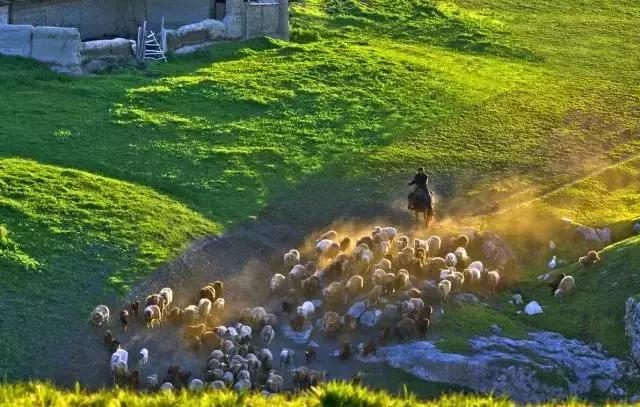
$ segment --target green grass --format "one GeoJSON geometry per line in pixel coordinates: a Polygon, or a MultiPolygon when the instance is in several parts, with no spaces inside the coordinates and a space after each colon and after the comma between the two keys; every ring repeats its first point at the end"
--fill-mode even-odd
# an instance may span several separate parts
{"type": "Polygon", "coordinates": [[[219,227],[183,205],[145,187],[89,174],[85,172],[46,165],[23,159],[0,159],[0,288],[3,294],[0,300],[0,344],[0,376],[14,375],[13,366],[21,366],[26,375],[50,374],[54,368],[45,358],[33,358],[33,349],[45,349],[53,332],[77,332],[83,328],[93,307],[105,300],[105,287],[126,289],[128,284],[144,276],[161,262],[173,258],[190,240],[208,233],[215,233],[219,227]],[[48,317],[37,317],[39,312],[48,317]]]}
{"type": "MultiPolygon", "coordinates": [[[[397,197],[401,183],[419,163],[427,167],[441,195],[462,198],[468,206],[500,181],[504,195],[529,189],[533,193],[550,190],[592,169],[640,151],[637,135],[640,128],[640,78],[636,74],[640,44],[635,38],[640,6],[633,1],[514,1],[460,0],[444,2],[405,0],[311,0],[292,3],[292,43],[260,38],[246,43],[216,45],[207,51],[150,67],[147,72],[125,71],[108,75],[73,78],[57,75],[30,61],[0,57],[0,154],[8,167],[32,167],[15,173],[18,181],[0,189],[2,220],[0,259],[7,289],[0,303],[4,315],[22,315],[27,289],[48,303],[57,301],[53,287],[63,285],[87,294],[62,305],[57,317],[76,320],[94,305],[105,286],[121,291],[196,237],[227,229],[270,210],[302,227],[358,204],[378,204],[397,197]]],[[[28,329],[14,325],[4,340],[13,355],[2,364],[10,378],[30,375],[21,359],[35,345],[28,329]]]]}
{"type": "MultiPolygon", "coordinates": [[[[0,386],[0,406],[31,406],[35,405],[56,407],[61,406],[110,406],[114,407],[125,406],[236,406],[245,405],[258,407],[273,405],[292,407],[338,406],[347,407],[365,407],[384,406],[399,407],[456,406],[463,405],[470,406],[501,407],[514,406],[516,404],[505,399],[487,395],[483,396],[450,394],[431,401],[418,400],[409,393],[396,396],[342,383],[333,382],[297,395],[275,395],[267,397],[256,394],[245,394],[241,395],[228,391],[196,393],[181,392],[175,393],[145,393],[116,390],[89,393],[78,390],[61,390],[45,383],[30,383],[15,385],[4,384],[0,386]]],[[[568,406],[585,406],[585,403],[570,400],[562,404],[568,406]]],[[[556,405],[555,403],[539,405],[556,405]]]]}

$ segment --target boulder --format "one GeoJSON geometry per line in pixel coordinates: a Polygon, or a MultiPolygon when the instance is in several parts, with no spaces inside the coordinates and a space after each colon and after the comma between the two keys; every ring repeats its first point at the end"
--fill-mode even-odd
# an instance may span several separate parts
{"type": "Polygon", "coordinates": [[[501,335],[502,331],[502,330],[498,325],[494,324],[493,323],[490,327],[490,332],[494,335],[501,335]]]}
{"type": "Polygon", "coordinates": [[[301,331],[295,331],[290,325],[286,324],[281,324],[281,330],[283,335],[294,342],[300,344],[306,344],[308,341],[313,331],[313,325],[309,324],[306,324],[301,331]]]}
{"type": "Polygon", "coordinates": [[[366,311],[367,306],[365,302],[361,301],[357,302],[355,302],[349,309],[347,313],[352,317],[357,319],[358,318],[366,311]]]}
{"type": "Polygon", "coordinates": [[[453,302],[459,305],[466,304],[479,304],[480,302],[478,298],[474,294],[470,293],[461,293],[453,296],[453,302]]]}
{"type": "Polygon", "coordinates": [[[628,338],[631,358],[635,361],[636,364],[640,365],[640,301],[633,298],[628,298],[625,304],[625,315],[624,319],[625,327],[625,333],[628,338]]]}
{"type": "Polygon", "coordinates": [[[512,298],[514,304],[517,305],[523,304],[523,299],[521,294],[514,294],[512,298]]]}
{"type": "Polygon", "coordinates": [[[520,403],[531,403],[566,399],[573,396],[583,397],[594,391],[613,399],[624,397],[624,390],[616,383],[624,376],[624,363],[595,350],[581,341],[567,339],[558,334],[550,332],[530,333],[527,339],[516,340],[497,336],[477,337],[469,341],[471,351],[462,355],[442,352],[430,342],[425,341],[382,347],[377,350],[376,361],[383,361],[394,367],[399,368],[427,381],[459,385],[483,393],[493,392],[498,395],[505,395],[520,403]]]}
{"type": "Polygon", "coordinates": [[[640,221],[639,221],[635,223],[632,228],[632,233],[635,234],[640,234],[640,221]]]}
{"type": "Polygon", "coordinates": [[[31,57],[32,37],[34,27],[30,25],[8,25],[0,24],[0,54],[5,55],[14,56],[31,57]]]}
{"type": "Polygon", "coordinates": [[[481,246],[481,250],[483,257],[483,261],[494,264],[497,266],[505,266],[510,260],[515,258],[515,255],[511,249],[502,238],[492,232],[485,232],[482,236],[483,242],[481,246]]]}
{"type": "Polygon", "coordinates": [[[81,73],[81,58],[80,51],[82,43],[79,31],[75,28],[52,27],[38,26],[33,29],[32,50],[31,57],[37,60],[51,65],[52,69],[62,72],[69,73],[81,73]]]}
{"type": "Polygon", "coordinates": [[[360,322],[363,326],[370,327],[376,327],[380,322],[382,318],[382,312],[377,309],[367,311],[362,314],[360,318],[360,322]]]}
{"type": "Polygon", "coordinates": [[[215,40],[222,39],[225,34],[225,26],[223,22],[218,20],[213,19],[209,19],[201,22],[201,23],[206,31],[206,35],[208,40],[215,40]]]}
{"type": "Polygon", "coordinates": [[[80,50],[82,59],[85,60],[90,59],[110,57],[114,57],[133,58],[132,44],[131,44],[130,40],[122,38],[114,38],[116,39],[105,40],[101,40],[82,42],[80,50]]]}
{"type": "Polygon", "coordinates": [[[543,311],[540,305],[535,301],[530,301],[525,307],[524,312],[528,315],[534,315],[543,313],[543,311]]]}

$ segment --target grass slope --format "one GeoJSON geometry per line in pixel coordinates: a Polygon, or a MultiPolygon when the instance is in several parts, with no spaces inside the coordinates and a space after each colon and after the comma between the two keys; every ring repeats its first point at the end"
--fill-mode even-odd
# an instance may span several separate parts
{"type": "Polygon", "coordinates": [[[92,307],[104,300],[104,287],[126,289],[126,285],[145,275],[161,262],[174,256],[192,239],[218,230],[217,226],[190,209],[147,188],[78,171],[50,166],[23,159],[0,159],[0,282],[0,344],[0,375],[14,375],[14,366],[21,366],[24,375],[47,374],[53,367],[47,365],[45,358],[33,358],[33,349],[44,349],[56,332],[76,332],[85,325],[92,307]]]}

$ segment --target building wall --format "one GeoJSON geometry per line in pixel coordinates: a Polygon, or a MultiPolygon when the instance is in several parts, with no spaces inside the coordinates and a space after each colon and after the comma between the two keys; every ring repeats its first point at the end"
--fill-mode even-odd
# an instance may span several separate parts
{"type": "Polygon", "coordinates": [[[7,5],[0,5],[0,24],[8,24],[9,22],[8,16],[9,10],[9,6],[7,5]]]}
{"type": "Polygon", "coordinates": [[[13,3],[11,7],[11,24],[22,24],[41,25],[78,28],[83,40],[91,39],[121,37],[136,38],[138,27],[146,20],[157,30],[164,15],[166,28],[174,28],[210,18],[214,15],[214,0],[59,0],[42,2],[37,0],[27,0],[13,3]]]}

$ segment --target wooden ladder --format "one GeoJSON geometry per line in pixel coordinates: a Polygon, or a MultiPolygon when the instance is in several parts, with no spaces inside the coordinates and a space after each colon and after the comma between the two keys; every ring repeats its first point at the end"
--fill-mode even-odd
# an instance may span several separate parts
{"type": "Polygon", "coordinates": [[[147,29],[147,21],[144,21],[143,25],[138,28],[138,38],[137,43],[136,56],[139,61],[150,60],[162,60],[167,62],[165,50],[166,48],[166,31],[164,28],[164,18],[163,16],[160,30],[161,36],[160,41],[155,32],[147,29]]]}

